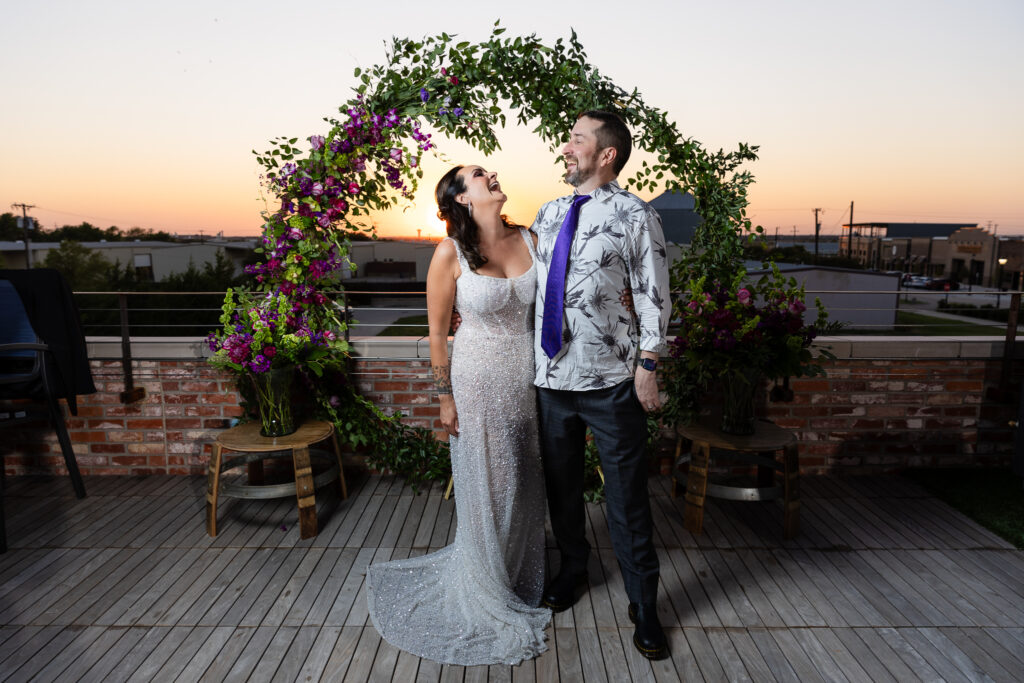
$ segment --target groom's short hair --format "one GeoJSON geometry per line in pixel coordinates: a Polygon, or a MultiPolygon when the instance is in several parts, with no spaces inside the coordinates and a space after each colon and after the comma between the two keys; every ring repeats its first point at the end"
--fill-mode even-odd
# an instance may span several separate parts
{"type": "Polygon", "coordinates": [[[631,133],[623,121],[617,114],[602,110],[590,110],[582,113],[578,118],[587,117],[598,121],[602,124],[595,131],[598,145],[600,149],[611,147],[616,148],[616,156],[612,166],[614,171],[617,175],[626,164],[630,156],[632,144],[631,133]]]}

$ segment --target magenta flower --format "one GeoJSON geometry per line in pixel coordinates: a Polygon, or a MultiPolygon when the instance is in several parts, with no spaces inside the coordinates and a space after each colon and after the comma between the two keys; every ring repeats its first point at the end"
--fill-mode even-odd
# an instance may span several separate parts
{"type": "Polygon", "coordinates": [[[397,162],[401,162],[402,156],[402,150],[398,148],[392,148],[390,151],[390,157],[393,161],[397,162]]]}
{"type": "Polygon", "coordinates": [[[349,193],[354,195],[359,193],[361,188],[360,188],[359,184],[354,181],[349,183],[348,190],[349,193]]]}
{"type": "Polygon", "coordinates": [[[751,304],[752,296],[750,291],[745,288],[740,288],[737,293],[737,300],[742,304],[746,306],[751,304]]]}
{"type": "Polygon", "coordinates": [[[318,181],[312,183],[310,193],[314,196],[318,196],[322,195],[324,191],[324,187],[322,183],[318,181]]]}
{"type": "Polygon", "coordinates": [[[313,151],[318,151],[322,149],[324,145],[325,140],[323,136],[319,135],[314,135],[309,138],[313,151]]]}

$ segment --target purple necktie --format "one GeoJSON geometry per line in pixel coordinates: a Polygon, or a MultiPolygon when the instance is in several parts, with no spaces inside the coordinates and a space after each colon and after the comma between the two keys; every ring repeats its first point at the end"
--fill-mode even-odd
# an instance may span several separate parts
{"type": "Polygon", "coordinates": [[[564,300],[568,257],[577,225],[582,204],[592,198],[588,195],[576,195],[564,219],[555,243],[549,268],[545,292],[545,300],[542,324],[541,347],[549,358],[554,358],[561,348],[564,300]]]}

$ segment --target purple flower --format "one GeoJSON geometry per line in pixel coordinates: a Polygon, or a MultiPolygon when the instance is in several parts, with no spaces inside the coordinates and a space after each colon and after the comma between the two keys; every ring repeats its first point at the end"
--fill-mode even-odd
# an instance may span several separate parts
{"type": "Polygon", "coordinates": [[[446,109],[445,108],[441,108],[438,110],[438,114],[440,115],[444,115],[448,113],[446,109]]]}
{"type": "Polygon", "coordinates": [[[455,107],[452,112],[452,114],[456,117],[461,117],[463,113],[463,109],[460,107],[455,107]]]}
{"type": "Polygon", "coordinates": [[[297,164],[289,162],[282,167],[281,172],[282,176],[286,177],[291,175],[295,173],[297,169],[297,164]]]}
{"type": "Polygon", "coordinates": [[[393,161],[397,162],[401,162],[402,156],[402,150],[398,148],[392,148],[390,151],[390,157],[393,161]]]}
{"type": "Polygon", "coordinates": [[[318,151],[322,149],[324,145],[325,140],[323,136],[319,135],[314,135],[309,138],[313,151],[318,151]]]}
{"type": "Polygon", "coordinates": [[[421,102],[425,102],[428,101],[429,97],[429,93],[428,92],[425,88],[421,88],[420,92],[420,96],[421,102]]]}
{"type": "Polygon", "coordinates": [[[798,299],[794,299],[794,300],[790,302],[788,309],[791,314],[796,315],[800,315],[806,310],[806,306],[803,302],[798,299]]]}
{"type": "Polygon", "coordinates": [[[323,228],[329,228],[331,224],[331,218],[326,214],[321,214],[317,219],[317,223],[323,228]]]}
{"type": "Polygon", "coordinates": [[[310,192],[313,196],[318,196],[322,195],[324,191],[324,187],[322,183],[318,181],[313,182],[311,187],[310,192]]]}
{"type": "Polygon", "coordinates": [[[329,397],[329,402],[331,406],[336,408],[340,406],[341,401],[337,395],[333,395],[329,397]]]}

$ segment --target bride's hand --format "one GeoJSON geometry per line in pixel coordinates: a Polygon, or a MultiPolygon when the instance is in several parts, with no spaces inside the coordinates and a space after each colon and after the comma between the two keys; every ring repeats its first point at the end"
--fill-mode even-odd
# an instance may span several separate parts
{"type": "Polygon", "coordinates": [[[440,396],[440,419],[443,427],[449,435],[459,436],[458,416],[453,398],[450,394],[440,396]]]}

